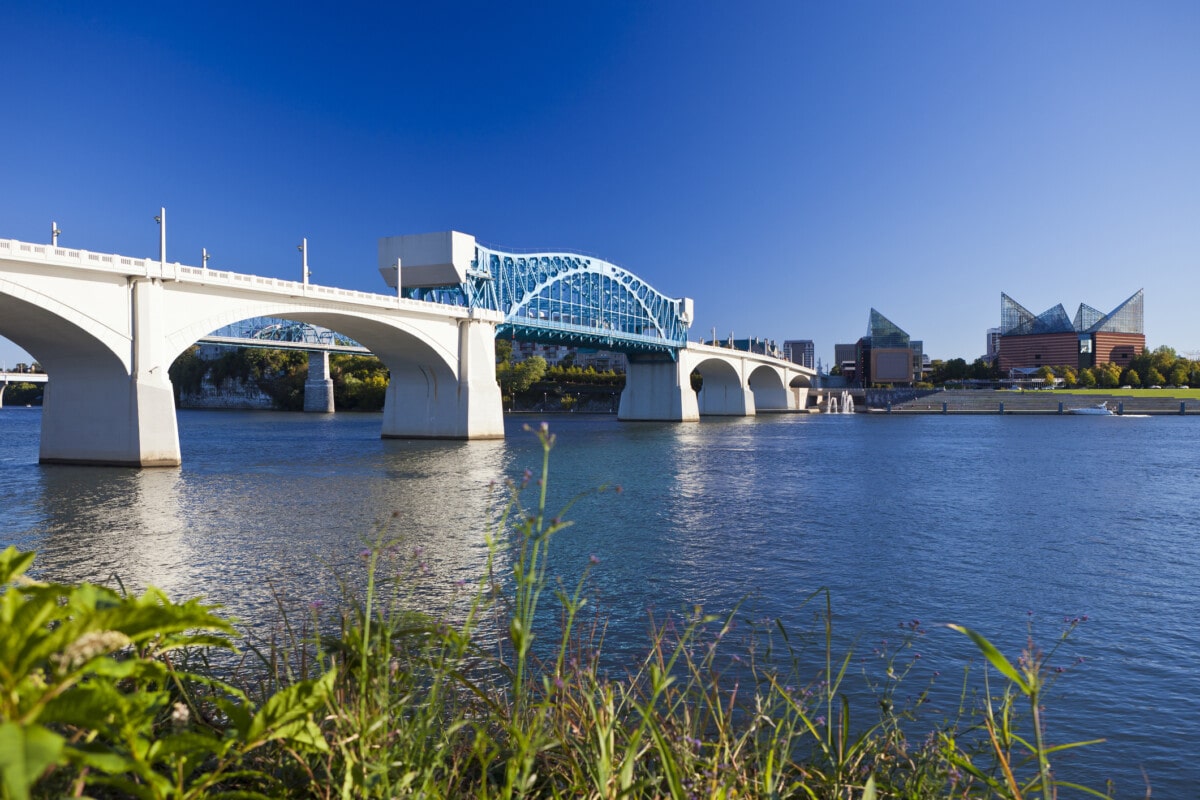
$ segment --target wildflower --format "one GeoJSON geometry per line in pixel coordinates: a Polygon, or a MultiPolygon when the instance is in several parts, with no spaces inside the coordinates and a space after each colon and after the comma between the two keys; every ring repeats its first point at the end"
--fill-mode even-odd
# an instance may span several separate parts
{"type": "Polygon", "coordinates": [[[309,603],[309,608],[314,611],[319,611],[324,605],[324,601],[317,599],[319,600],[314,600],[309,603]]]}
{"type": "Polygon", "coordinates": [[[76,669],[99,655],[108,654],[131,644],[129,637],[118,631],[92,631],[83,634],[63,650],[62,654],[55,654],[50,657],[61,669],[76,669]]]}
{"type": "Polygon", "coordinates": [[[364,549],[359,552],[359,556],[363,558],[367,558],[371,555],[371,551],[368,549],[364,549]]]}
{"type": "Polygon", "coordinates": [[[597,565],[600,563],[600,559],[594,554],[589,555],[589,563],[592,565],[597,565]]]}
{"type": "Polygon", "coordinates": [[[171,724],[177,729],[181,729],[186,727],[190,717],[190,712],[186,704],[179,702],[174,703],[171,718],[171,724]]]}

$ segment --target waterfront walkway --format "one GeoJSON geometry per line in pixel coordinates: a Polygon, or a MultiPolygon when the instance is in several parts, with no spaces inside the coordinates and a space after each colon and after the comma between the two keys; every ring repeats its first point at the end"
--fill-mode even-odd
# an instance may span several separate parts
{"type": "MultiPolygon", "coordinates": [[[[1181,403],[1185,414],[1200,414],[1200,399],[1150,395],[1117,391],[1106,394],[1073,394],[1066,392],[1035,391],[1019,392],[996,390],[950,390],[930,394],[901,403],[892,405],[892,413],[905,413],[992,414],[1001,413],[1001,405],[1005,414],[1058,414],[1061,405],[1064,414],[1071,409],[1093,406],[1105,401],[1113,412],[1120,409],[1126,414],[1181,414],[1181,403]]],[[[871,409],[877,413],[886,411],[881,409],[871,409]]]]}

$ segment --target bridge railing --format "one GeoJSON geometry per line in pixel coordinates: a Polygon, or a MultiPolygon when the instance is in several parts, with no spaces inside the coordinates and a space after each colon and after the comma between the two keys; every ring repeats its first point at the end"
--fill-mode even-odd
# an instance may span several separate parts
{"type": "Polygon", "coordinates": [[[467,316],[471,311],[466,308],[456,309],[441,304],[401,297],[393,294],[386,295],[242,273],[182,265],[178,262],[163,263],[154,258],[139,258],[0,239],[0,257],[23,261],[37,261],[105,272],[141,275],[169,280],[196,282],[270,291],[297,297],[323,298],[371,305],[382,308],[399,308],[447,316],[467,316]]]}

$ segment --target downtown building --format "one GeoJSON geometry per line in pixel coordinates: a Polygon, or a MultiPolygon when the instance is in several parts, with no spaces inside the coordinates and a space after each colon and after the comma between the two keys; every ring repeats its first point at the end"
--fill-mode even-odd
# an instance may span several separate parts
{"type": "Polygon", "coordinates": [[[1108,314],[1081,303],[1074,318],[1070,318],[1062,304],[1035,315],[1005,294],[1001,292],[1001,321],[998,344],[998,366],[1004,373],[1015,369],[1034,370],[1044,366],[1054,367],[1066,366],[1081,370],[1112,362],[1124,369],[1145,349],[1143,302],[1143,290],[1138,291],[1108,314]]]}
{"type": "Polygon", "coordinates": [[[782,350],[785,359],[810,369],[815,369],[815,344],[813,340],[784,340],[782,350]]]}
{"type": "Polygon", "coordinates": [[[922,380],[925,360],[922,341],[912,339],[909,334],[890,321],[875,309],[871,307],[867,334],[854,344],[835,344],[835,359],[848,383],[868,387],[878,384],[910,385],[922,380]]]}

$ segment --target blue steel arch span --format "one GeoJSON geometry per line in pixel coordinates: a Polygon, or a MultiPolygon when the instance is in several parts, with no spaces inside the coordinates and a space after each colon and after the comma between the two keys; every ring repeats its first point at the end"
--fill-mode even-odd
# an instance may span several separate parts
{"type": "MultiPolygon", "coordinates": [[[[657,290],[636,274],[594,256],[562,251],[518,253],[476,243],[472,237],[454,233],[460,238],[457,248],[469,252],[470,264],[465,265],[466,253],[439,250],[436,256],[397,245],[381,256],[381,271],[387,273],[386,261],[396,253],[414,253],[408,258],[401,254],[401,294],[410,298],[484,308],[501,312],[506,316],[496,335],[546,343],[561,344],[625,352],[659,352],[674,355],[685,346],[693,312],[690,298],[671,298],[657,290]],[[412,286],[408,276],[410,267],[416,272],[431,270],[436,261],[442,275],[453,275],[456,283],[412,286]]],[[[423,239],[433,235],[419,235],[411,239],[423,239]]]]}

